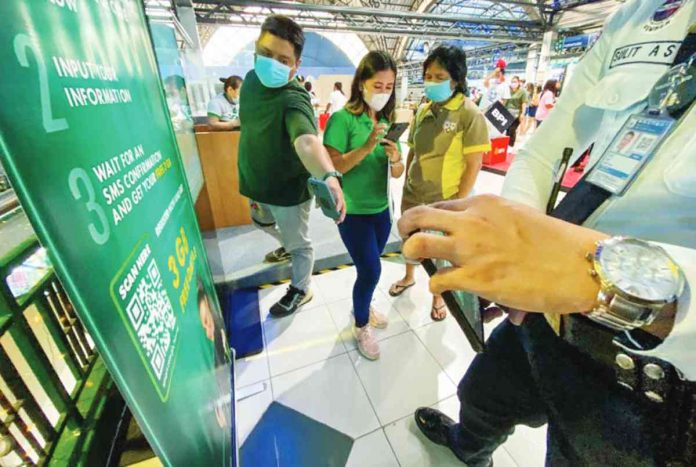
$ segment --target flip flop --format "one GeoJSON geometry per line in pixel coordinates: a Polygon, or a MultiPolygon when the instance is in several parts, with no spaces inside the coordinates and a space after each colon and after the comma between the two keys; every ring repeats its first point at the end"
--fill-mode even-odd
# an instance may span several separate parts
{"type": "Polygon", "coordinates": [[[432,306],[430,315],[432,320],[438,322],[443,320],[447,317],[447,313],[446,313],[441,317],[440,318],[436,317],[435,313],[438,312],[443,309],[446,309],[446,304],[443,303],[443,304],[437,307],[433,307],[432,306]]]}
{"type": "Polygon", "coordinates": [[[404,293],[407,289],[415,285],[415,281],[409,284],[403,285],[395,283],[391,286],[388,292],[390,296],[395,297],[397,297],[404,293]]]}

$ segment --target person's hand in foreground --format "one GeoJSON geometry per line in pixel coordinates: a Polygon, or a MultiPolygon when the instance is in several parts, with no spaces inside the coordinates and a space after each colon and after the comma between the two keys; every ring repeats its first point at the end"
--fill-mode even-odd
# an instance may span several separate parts
{"type": "Polygon", "coordinates": [[[608,235],[558,220],[526,206],[491,195],[482,195],[464,199],[443,202],[414,208],[406,212],[398,222],[399,232],[404,239],[403,254],[408,259],[436,258],[451,261],[452,267],[440,270],[430,281],[431,291],[436,294],[449,290],[463,290],[480,296],[491,301],[517,310],[556,313],[571,313],[588,311],[593,308],[600,286],[588,272],[591,266],[585,258],[586,253],[595,251],[595,242],[608,235]],[[446,236],[424,233],[409,234],[419,230],[431,230],[444,232],[446,236]]]}

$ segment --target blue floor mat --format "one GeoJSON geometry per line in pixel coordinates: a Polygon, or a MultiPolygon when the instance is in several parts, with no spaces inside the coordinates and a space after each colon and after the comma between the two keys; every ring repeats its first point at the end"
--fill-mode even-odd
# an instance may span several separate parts
{"type": "Polygon", "coordinates": [[[352,438],[303,414],[274,401],[269,407],[242,446],[240,452],[241,466],[264,467],[345,467],[354,442],[352,438]]]}

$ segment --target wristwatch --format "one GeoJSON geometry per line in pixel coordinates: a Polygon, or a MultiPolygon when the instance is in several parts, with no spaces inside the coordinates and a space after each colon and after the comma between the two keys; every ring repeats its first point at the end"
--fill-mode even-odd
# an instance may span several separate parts
{"type": "Polygon", "coordinates": [[[677,301],[685,286],[685,280],[682,271],[663,248],[641,240],[624,237],[615,237],[597,242],[595,253],[588,253],[587,258],[593,265],[589,273],[599,281],[600,287],[595,307],[586,314],[589,318],[614,330],[629,330],[651,324],[663,310],[677,301]]]}
{"type": "Polygon", "coordinates": [[[331,177],[336,177],[339,182],[339,183],[342,187],[342,179],[343,175],[340,172],[336,171],[330,171],[325,174],[322,179],[324,181],[331,177]]]}

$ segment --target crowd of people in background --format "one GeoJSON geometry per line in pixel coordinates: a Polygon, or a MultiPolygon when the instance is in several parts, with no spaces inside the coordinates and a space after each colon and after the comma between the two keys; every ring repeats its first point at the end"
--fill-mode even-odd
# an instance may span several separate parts
{"type": "MultiPolygon", "coordinates": [[[[487,344],[491,350],[478,356],[460,385],[458,396],[462,405],[459,424],[433,408],[419,408],[414,415],[419,428],[430,441],[449,447],[462,462],[481,467],[491,465],[491,454],[517,423],[540,424],[550,415],[546,406],[524,404],[541,396],[535,390],[542,382],[531,373],[531,367],[571,372],[586,377],[577,355],[560,360],[528,359],[527,354],[547,357],[566,353],[554,331],[538,312],[525,319],[527,309],[559,316],[563,310],[583,311],[591,308],[591,294],[572,289],[586,272],[585,253],[608,235],[551,217],[517,202],[493,196],[471,196],[484,154],[491,149],[491,126],[483,114],[492,106],[503,107],[514,119],[506,131],[512,147],[547,120],[558,99],[559,83],[551,78],[542,87],[516,76],[508,77],[504,60],[483,80],[483,89],[468,90],[465,51],[446,44],[432,49],[423,63],[424,95],[411,122],[405,162],[399,141],[384,137],[395,120],[397,69],[395,60],[386,52],[371,51],[362,59],[354,75],[349,97],[344,93],[342,82],[336,82],[324,112],[330,114],[322,140],[317,122],[320,104],[310,82],[296,76],[305,39],[301,27],[284,16],[269,16],[256,43],[255,66],[244,78],[225,79],[225,91],[210,103],[210,122],[219,125],[237,108],[240,116],[229,124],[243,122],[239,150],[240,192],[249,198],[255,225],[275,238],[282,246],[266,256],[266,261],[292,261],[292,281],[285,294],[270,310],[271,317],[289,316],[312,299],[311,278],[314,267],[314,250],[308,234],[312,197],[307,182],[310,177],[325,182],[335,203],[337,231],[358,271],[353,288],[353,332],[359,352],[370,361],[380,358],[380,345],[372,330],[388,326],[387,314],[373,306],[372,298],[381,274],[381,256],[394,222],[390,181],[405,175],[399,226],[404,241],[405,275],[393,284],[388,293],[396,298],[415,285],[414,266],[408,258],[447,258],[453,266],[435,276],[429,285],[434,294],[429,314],[435,322],[448,316],[440,291],[466,290],[488,299],[520,304],[507,310],[510,319],[497,327],[487,344]],[[575,251],[580,240],[583,248],[568,274],[558,274],[567,252],[575,251]],[[490,432],[487,436],[472,435],[471,427],[490,432]],[[532,344],[550,347],[553,352],[538,352],[532,344]],[[567,286],[547,287],[557,280],[567,280],[567,286]],[[523,326],[519,340],[513,325],[523,326]]],[[[502,191],[523,200],[541,189],[530,187],[539,180],[551,180],[550,169],[560,149],[577,144],[575,131],[554,133],[546,123],[538,136],[522,146],[502,191]],[[533,168],[547,177],[531,178],[527,165],[533,168]],[[538,163],[543,156],[549,163],[538,163]]],[[[555,397],[565,402],[566,386],[550,387],[555,397]]],[[[586,408],[593,407],[589,389],[578,396],[586,408]]],[[[550,424],[549,437],[559,436],[559,431],[550,424]]],[[[561,456],[551,443],[549,453],[561,456]]],[[[573,433],[585,432],[570,423],[573,433]]],[[[585,276],[583,286],[592,281],[585,276]]]]}

